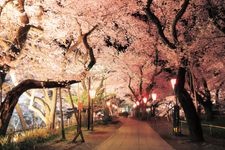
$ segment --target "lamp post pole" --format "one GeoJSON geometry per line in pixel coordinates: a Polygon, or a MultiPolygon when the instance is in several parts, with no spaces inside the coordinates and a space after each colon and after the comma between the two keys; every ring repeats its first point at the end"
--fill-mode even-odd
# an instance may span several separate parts
{"type": "Polygon", "coordinates": [[[179,109],[180,109],[178,105],[177,97],[175,91],[175,89],[176,79],[171,79],[171,82],[175,98],[175,102],[173,114],[173,131],[174,135],[175,135],[177,136],[181,134],[180,118],[179,109]]]}
{"type": "Polygon", "coordinates": [[[143,119],[146,120],[147,119],[146,108],[147,98],[145,96],[143,99],[143,119]]]}
{"type": "Polygon", "coordinates": [[[140,119],[141,118],[140,111],[140,106],[139,108],[140,102],[138,101],[136,101],[136,105],[137,113],[137,118],[140,119]]]}
{"type": "Polygon", "coordinates": [[[90,95],[90,83],[91,85],[90,81],[91,83],[91,79],[89,76],[88,81],[88,124],[87,129],[90,130],[90,125],[91,117],[91,113],[90,108],[91,110],[90,104],[90,100],[91,102],[90,98],[91,100],[90,95]]]}
{"type": "Polygon", "coordinates": [[[91,131],[95,130],[94,129],[94,102],[93,102],[96,92],[95,90],[90,90],[91,106],[91,131]]]}
{"type": "Polygon", "coordinates": [[[154,101],[156,101],[157,95],[156,93],[152,93],[152,98],[153,102],[152,107],[152,116],[155,117],[155,110],[154,101]]]}

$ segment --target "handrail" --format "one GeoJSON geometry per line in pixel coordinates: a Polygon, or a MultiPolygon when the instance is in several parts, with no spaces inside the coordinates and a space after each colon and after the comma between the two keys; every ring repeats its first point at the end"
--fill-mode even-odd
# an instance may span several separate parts
{"type": "MultiPolygon", "coordinates": [[[[225,127],[221,126],[214,125],[206,124],[202,123],[201,125],[203,126],[216,128],[223,129],[225,129],[225,127]]],[[[186,123],[188,122],[186,121],[182,121],[181,119],[181,122],[186,123]]]]}

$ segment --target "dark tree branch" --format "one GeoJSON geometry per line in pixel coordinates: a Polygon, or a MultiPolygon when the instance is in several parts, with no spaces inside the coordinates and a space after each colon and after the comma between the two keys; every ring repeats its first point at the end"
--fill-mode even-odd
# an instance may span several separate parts
{"type": "Polygon", "coordinates": [[[10,91],[8,92],[6,97],[0,108],[0,122],[0,135],[5,135],[7,130],[8,124],[12,115],[14,109],[17,103],[19,98],[23,93],[29,89],[40,88],[48,88],[61,87],[65,87],[71,84],[81,82],[79,81],[74,80],[70,81],[58,81],[60,82],[54,81],[40,81],[28,79],[23,81],[15,87],[10,91]]]}
{"type": "Polygon", "coordinates": [[[197,91],[196,94],[196,98],[199,103],[204,106],[205,104],[204,99],[197,91]]]}
{"type": "MultiPolygon", "coordinates": [[[[15,87],[9,92],[8,92],[6,97],[0,108],[0,114],[1,112],[0,119],[0,135],[5,135],[7,130],[8,124],[12,115],[14,109],[18,101],[18,100],[22,93],[29,89],[38,88],[45,88],[62,87],[66,87],[71,84],[81,82],[76,80],[66,81],[58,81],[60,82],[54,81],[42,81],[30,80],[26,80],[24,81],[23,81],[15,87]]],[[[94,55],[93,50],[89,45],[87,41],[88,35],[92,34],[91,33],[97,26],[94,27],[94,28],[82,36],[82,38],[84,45],[88,52],[90,59],[90,61],[87,68],[86,68],[85,72],[82,72],[81,75],[87,71],[89,71],[93,66],[96,62],[94,55]]]]}
{"type": "Polygon", "coordinates": [[[87,71],[89,71],[93,66],[96,62],[96,59],[95,59],[92,47],[89,46],[87,39],[90,34],[97,28],[97,25],[95,25],[90,31],[85,34],[84,33],[83,40],[85,48],[89,51],[88,52],[90,60],[89,65],[88,63],[87,71]]]}
{"type": "Polygon", "coordinates": [[[157,16],[154,16],[156,15],[152,12],[150,6],[151,8],[152,0],[148,0],[147,3],[145,10],[147,16],[150,22],[151,20],[156,26],[158,30],[158,32],[162,40],[168,47],[172,49],[176,49],[176,47],[174,43],[171,43],[165,35],[163,29],[163,27],[160,21],[157,16]]]}
{"type": "Polygon", "coordinates": [[[155,60],[154,60],[156,67],[154,71],[154,74],[153,74],[149,84],[148,85],[146,89],[146,92],[149,93],[150,93],[150,92],[156,83],[155,82],[155,77],[162,73],[163,69],[160,69],[158,72],[158,64],[159,56],[157,47],[155,45],[155,60]]]}
{"type": "Polygon", "coordinates": [[[212,5],[211,0],[207,0],[207,6],[208,4],[207,8],[209,16],[209,19],[210,17],[213,21],[213,23],[224,35],[225,33],[225,26],[223,26],[220,24],[219,23],[221,20],[224,24],[225,22],[225,20],[221,17],[219,16],[217,10],[219,8],[214,8],[212,5]]]}
{"type": "Polygon", "coordinates": [[[174,43],[177,43],[178,41],[177,32],[176,27],[177,23],[181,18],[185,12],[189,4],[189,0],[184,0],[184,2],[181,7],[181,8],[178,12],[175,18],[174,19],[172,26],[172,33],[174,41],[174,43]]]}
{"type": "Polygon", "coordinates": [[[143,69],[144,65],[143,65],[139,67],[140,75],[140,79],[139,88],[139,92],[142,97],[143,89],[143,69]]]}
{"type": "Polygon", "coordinates": [[[137,95],[136,95],[134,90],[132,89],[131,85],[131,81],[132,79],[130,75],[129,77],[129,82],[128,87],[130,90],[135,99],[138,100],[137,95]]]}
{"type": "MultiPolygon", "coordinates": [[[[89,71],[93,66],[96,62],[96,59],[95,59],[92,47],[88,44],[88,37],[97,27],[97,25],[95,25],[91,30],[84,34],[82,34],[81,30],[81,26],[79,32],[80,32],[80,36],[79,36],[77,41],[74,45],[69,48],[65,54],[65,58],[66,57],[71,54],[71,52],[75,51],[78,45],[82,43],[83,43],[85,48],[87,52],[86,55],[88,55],[89,55],[90,61],[86,69],[86,71],[89,71]]],[[[87,58],[89,56],[85,57],[87,58]]],[[[79,25],[80,27],[80,24],[79,25]]]]}
{"type": "Polygon", "coordinates": [[[204,96],[205,96],[207,101],[211,101],[211,96],[210,92],[208,88],[207,82],[206,82],[205,78],[202,78],[203,85],[204,89],[204,94],[205,92],[204,96]]]}

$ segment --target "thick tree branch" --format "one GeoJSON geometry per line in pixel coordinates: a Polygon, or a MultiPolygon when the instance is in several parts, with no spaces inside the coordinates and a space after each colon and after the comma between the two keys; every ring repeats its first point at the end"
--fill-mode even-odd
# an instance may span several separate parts
{"type": "Polygon", "coordinates": [[[205,92],[204,96],[207,98],[205,99],[211,101],[211,95],[206,81],[205,78],[202,78],[203,85],[204,89],[204,94],[205,92]]]}
{"type": "Polygon", "coordinates": [[[172,33],[174,41],[174,43],[178,43],[178,40],[176,27],[177,23],[181,18],[185,12],[189,4],[189,0],[184,0],[184,2],[181,7],[181,8],[178,12],[173,21],[172,28],[172,33]]]}
{"type": "Polygon", "coordinates": [[[143,65],[139,67],[140,75],[140,79],[139,88],[139,92],[142,97],[143,91],[143,69],[144,65],[143,65]]]}
{"type": "Polygon", "coordinates": [[[161,38],[165,45],[166,44],[169,48],[173,49],[177,49],[176,48],[175,44],[170,42],[169,40],[165,35],[163,29],[163,27],[160,21],[157,16],[154,16],[156,15],[152,12],[150,6],[151,8],[152,0],[148,0],[147,3],[145,10],[147,16],[150,22],[151,20],[156,26],[158,30],[158,32],[161,38]]]}
{"type": "Polygon", "coordinates": [[[87,71],[89,71],[93,66],[96,62],[96,59],[95,59],[92,47],[89,46],[87,39],[90,34],[97,28],[97,25],[95,25],[90,31],[85,34],[84,35],[83,40],[85,48],[88,50],[88,54],[89,54],[90,61],[87,67],[87,71]]]}
{"type": "Polygon", "coordinates": [[[204,99],[197,91],[196,94],[196,98],[199,103],[204,106],[205,104],[204,99]]]}
{"type": "Polygon", "coordinates": [[[55,81],[40,81],[29,79],[23,81],[15,87],[10,91],[8,92],[6,97],[0,108],[0,116],[1,120],[0,125],[0,135],[5,135],[7,130],[8,124],[12,115],[14,109],[17,103],[19,98],[23,93],[29,89],[40,88],[48,88],[61,87],[65,87],[71,84],[81,82],[79,81],[74,80],[70,81],[63,81],[59,82],[55,81]]]}
{"type": "Polygon", "coordinates": [[[138,100],[137,96],[131,86],[131,81],[132,79],[130,75],[129,78],[129,82],[128,87],[130,90],[136,101],[138,100]]]}
{"type": "Polygon", "coordinates": [[[71,54],[71,52],[75,51],[78,45],[82,43],[83,43],[85,48],[87,52],[86,54],[89,55],[90,62],[89,63],[86,69],[86,71],[89,71],[93,66],[96,62],[96,59],[95,59],[92,47],[88,44],[88,37],[97,27],[97,25],[95,25],[91,30],[84,34],[82,34],[80,27],[79,30],[80,28],[79,33],[81,34],[78,38],[78,39],[75,44],[68,49],[65,55],[65,57],[68,57],[69,54],[71,54]]]}
{"type": "Polygon", "coordinates": [[[154,70],[154,72],[151,78],[150,82],[147,87],[146,90],[147,93],[151,93],[150,92],[153,88],[156,83],[155,82],[155,77],[162,73],[163,69],[160,69],[158,72],[158,64],[159,56],[158,58],[159,54],[158,56],[158,50],[156,46],[155,48],[155,60],[154,60],[156,67],[154,70]]]}

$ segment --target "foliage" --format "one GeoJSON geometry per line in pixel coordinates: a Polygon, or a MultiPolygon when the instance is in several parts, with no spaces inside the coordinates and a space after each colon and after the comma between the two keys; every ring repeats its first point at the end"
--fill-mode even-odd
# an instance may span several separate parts
{"type": "MultiPolygon", "coordinates": [[[[72,99],[73,103],[78,104],[78,97],[76,95],[72,95],[72,99]]],[[[71,103],[70,98],[69,96],[66,96],[65,99],[67,103],[71,103]]]]}
{"type": "Polygon", "coordinates": [[[46,142],[47,141],[51,140],[55,138],[59,135],[58,133],[54,131],[50,131],[46,129],[34,129],[36,130],[27,131],[20,133],[16,133],[15,135],[11,134],[7,135],[8,136],[2,137],[0,139],[0,149],[9,150],[20,150],[35,149],[35,145],[46,142]]]}

